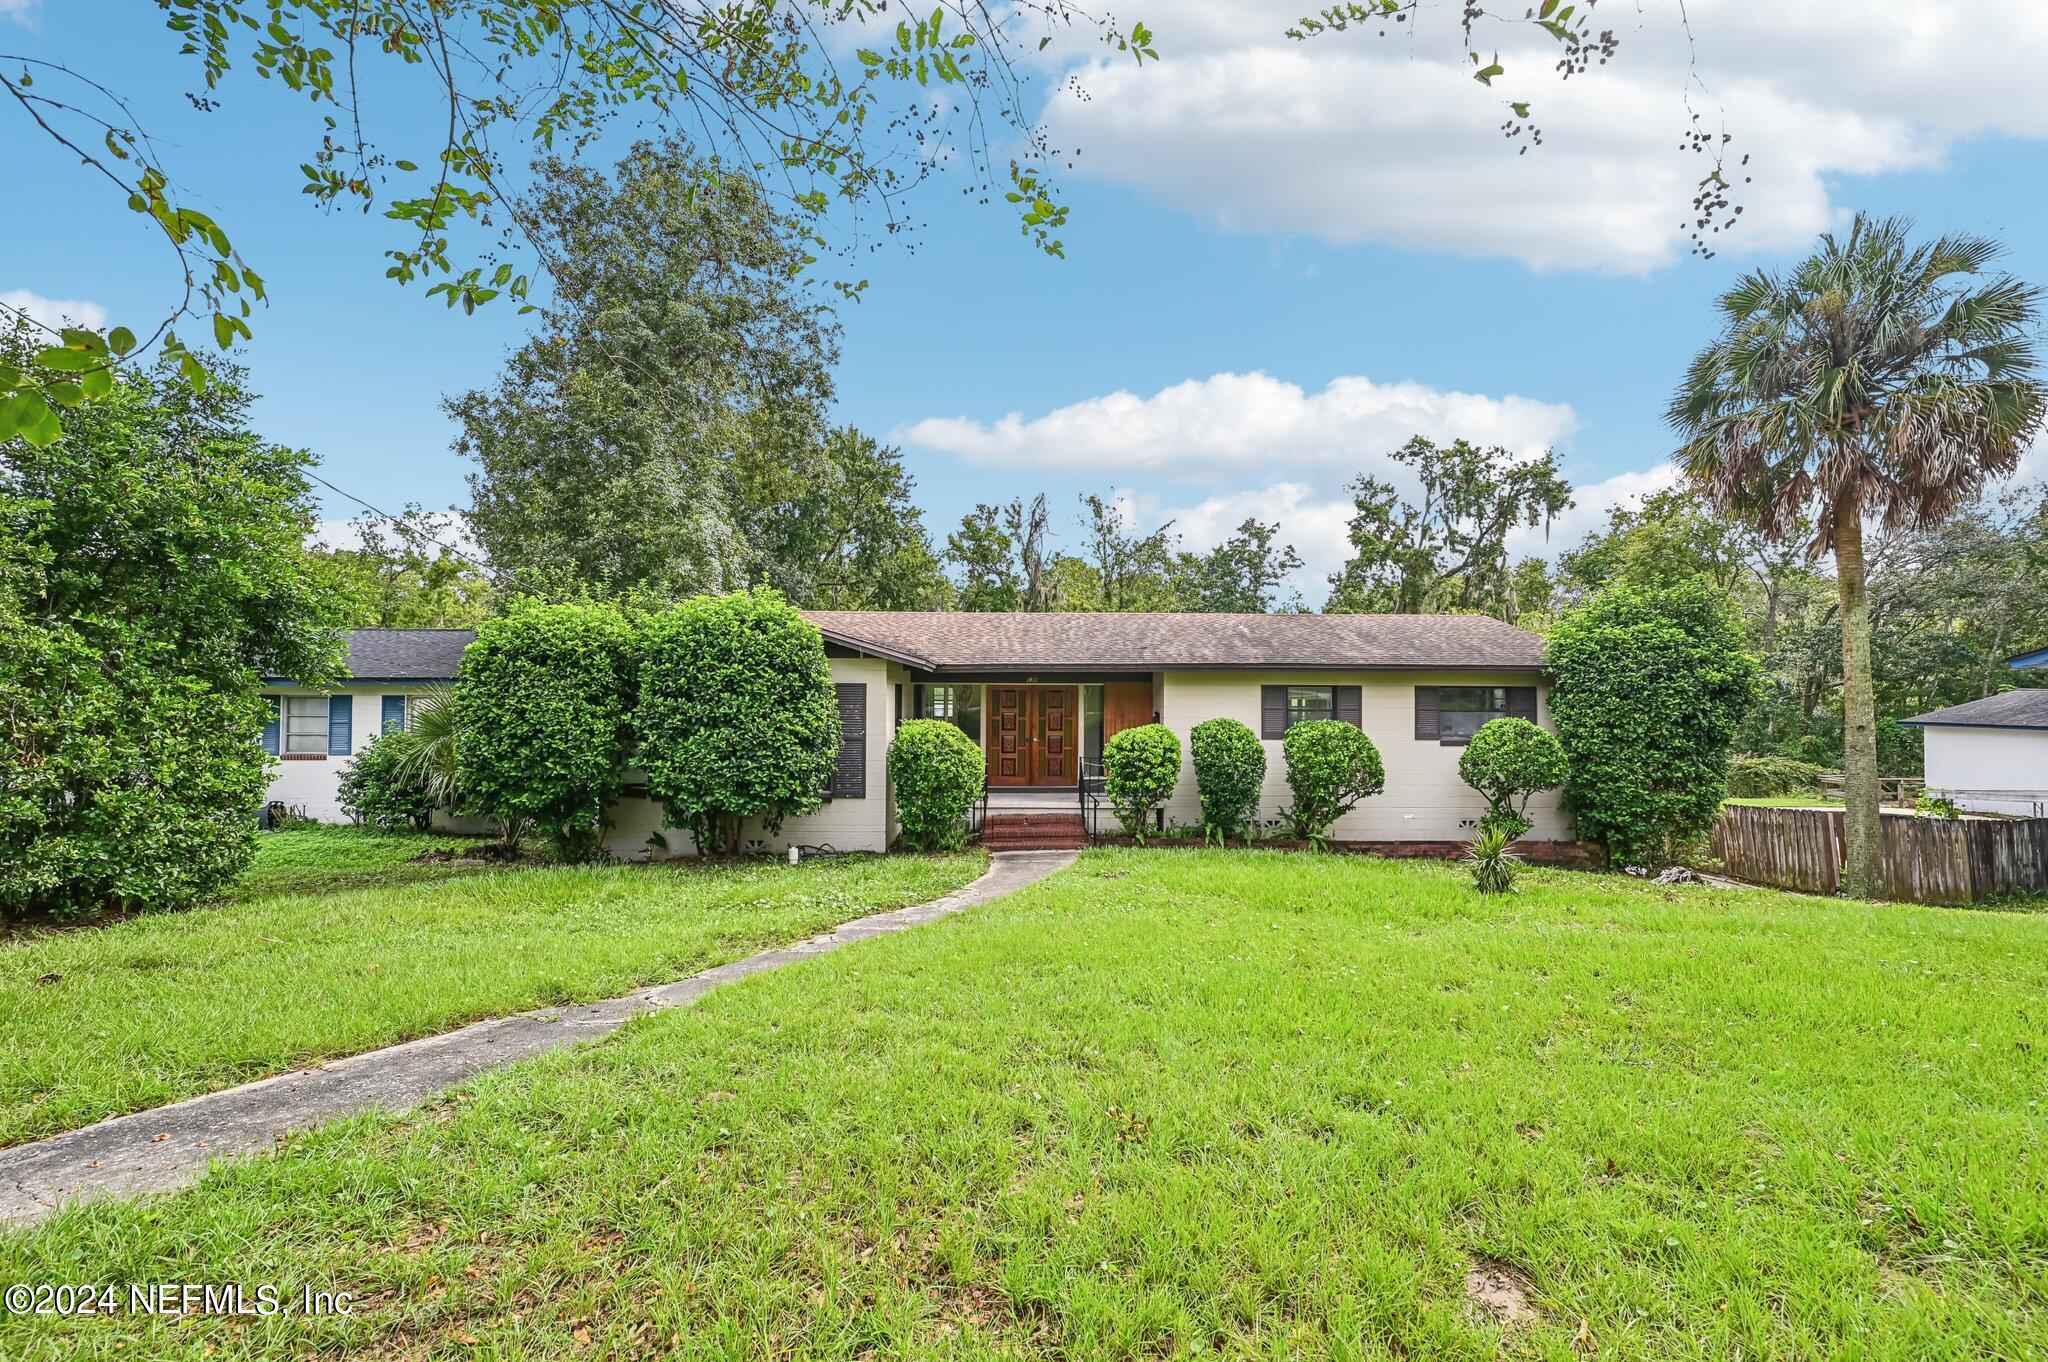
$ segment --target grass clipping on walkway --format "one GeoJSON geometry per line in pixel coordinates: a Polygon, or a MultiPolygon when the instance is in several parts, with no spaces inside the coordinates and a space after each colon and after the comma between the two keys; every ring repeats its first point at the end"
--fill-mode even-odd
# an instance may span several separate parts
{"type": "MultiPolygon", "coordinates": [[[[472,869],[456,878],[317,893],[255,894],[218,905],[0,944],[0,1143],[14,1144],[328,1058],[348,1055],[522,1009],[607,998],[813,934],[856,916],[935,899],[980,875],[986,859],[968,857],[851,857],[793,867],[774,862],[718,867],[684,863],[596,868],[472,869]]],[[[329,830],[321,834],[280,834],[282,855],[257,867],[258,882],[333,884],[376,872],[382,857],[406,868],[392,844],[410,854],[448,842],[329,830]]]]}
{"type": "Polygon", "coordinates": [[[1614,1356],[2017,1357],[2048,1351],[2048,1149],[2042,1146],[2048,919],[1689,888],[1532,869],[1515,896],[1479,897],[1453,867],[1270,853],[1094,852],[1065,874],[949,921],[721,989],[698,1007],[640,1021],[607,1043],[501,1072],[407,1119],[366,1118],[223,1173],[171,1203],[81,1209],[0,1248],[0,1279],[271,1282],[359,1293],[351,1317],[156,1325],[136,1319],[11,1322],[27,1343],[84,1356],[319,1355],[706,1357],[1614,1356]]]}

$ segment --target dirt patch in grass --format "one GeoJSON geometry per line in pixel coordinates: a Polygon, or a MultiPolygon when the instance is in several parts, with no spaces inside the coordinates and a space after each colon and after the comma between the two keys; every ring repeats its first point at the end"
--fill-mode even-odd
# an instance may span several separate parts
{"type": "Polygon", "coordinates": [[[534,865],[548,864],[546,859],[517,845],[510,845],[500,842],[480,842],[475,844],[436,847],[423,851],[409,860],[414,863],[527,864],[534,865]]]}
{"type": "Polygon", "coordinates": [[[1539,1316],[1531,1298],[1532,1285],[1526,1273],[1512,1263],[1499,1259],[1481,1256],[1475,1258],[1463,1277],[1463,1291],[1468,1308],[1475,1317],[1511,1329],[1534,1323],[1539,1316]]]}

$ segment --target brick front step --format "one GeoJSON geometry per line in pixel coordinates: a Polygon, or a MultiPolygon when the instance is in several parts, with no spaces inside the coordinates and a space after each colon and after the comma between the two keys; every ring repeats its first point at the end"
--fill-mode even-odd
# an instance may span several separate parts
{"type": "Polygon", "coordinates": [[[1086,828],[1079,814],[991,814],[986,818],[982,832],[982,845],[989,850],[1052,850],[1077,849],[1087,845],[1086,828]]]}

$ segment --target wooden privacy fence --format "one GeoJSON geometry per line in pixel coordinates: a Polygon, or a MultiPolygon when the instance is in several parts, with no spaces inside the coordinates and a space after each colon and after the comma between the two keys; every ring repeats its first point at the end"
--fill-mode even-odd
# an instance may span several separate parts
{"type": "MultiPolygon", "coordinates": [[[[2048,818],[2007,819],[1973,818],[1946,819],[1887,813],[1882,817],[1884,881],[1889,897],[1929,904],[1968,903],[2008,892],[2048,892],[2048,818]]],[[[1723,809],[1713,834],[1713,849],[1731,877],[1823,895],[1839,893],[1844,849],[1844,812],[1839,809],[1790,809],[1728,805],[1723,809]]]]}

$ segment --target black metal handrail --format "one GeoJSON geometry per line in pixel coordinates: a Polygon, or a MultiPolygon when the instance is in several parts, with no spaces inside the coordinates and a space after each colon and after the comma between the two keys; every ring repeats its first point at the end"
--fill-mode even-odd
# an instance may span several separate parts
{"type": "Polygon", "coordinates": [[[970,816],[969,837],[979,837],[985,829],[988,812],[990,788],[985,775],[981,792],[970,816]]]}
{"type": "Polygon", "coordinates": [[[1091,843],[1099,840],[1100,811],[1106,787],[1106,777],[1101,764],[1090,764],[1084,760],[1078,764],[1077,795],[1085,833],[1091,843]]]}

